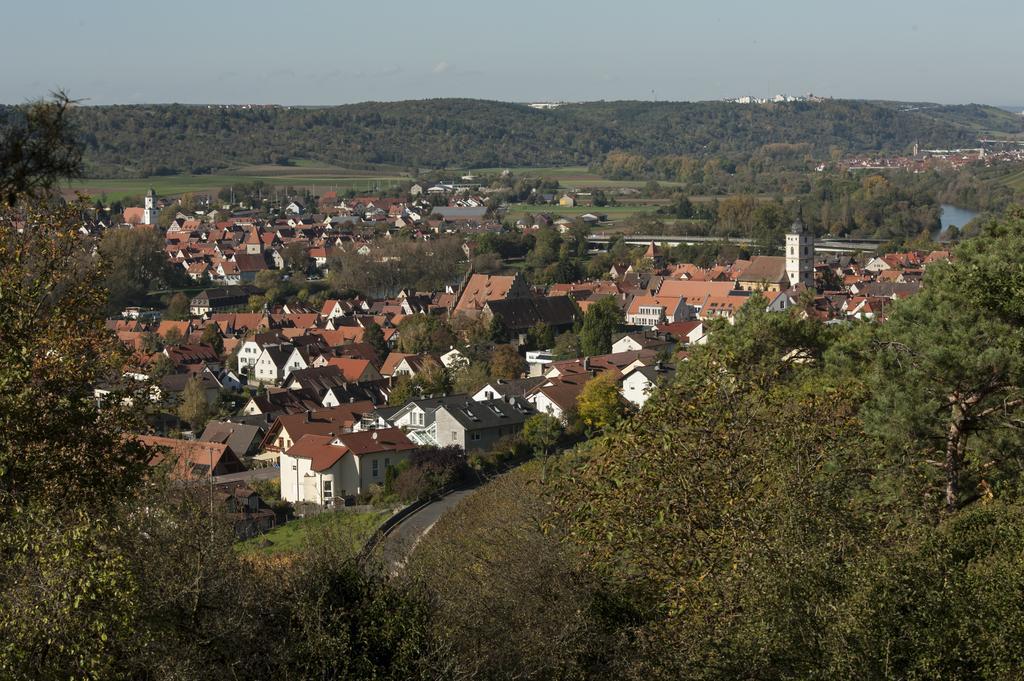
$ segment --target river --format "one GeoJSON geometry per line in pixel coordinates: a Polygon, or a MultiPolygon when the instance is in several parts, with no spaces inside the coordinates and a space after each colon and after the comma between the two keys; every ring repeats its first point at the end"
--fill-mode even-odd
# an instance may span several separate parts
{"type": "Polygon", "coordinates": [[[948,204],[941,204],[942,211],[940,216],[941,228],[940,233],[946,231],[949,227],[954,225],[962,229],[971,220],[979,214],[977,212],[955,206],[948,204]]]}

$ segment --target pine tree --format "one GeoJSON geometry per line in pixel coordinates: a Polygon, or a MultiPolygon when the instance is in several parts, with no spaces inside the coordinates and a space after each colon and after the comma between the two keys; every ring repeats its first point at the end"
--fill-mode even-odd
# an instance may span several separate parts
{"type": "Polygon", "coordinates": [[[377,354],[378,358],[382,361],[387,355],[389,350],[385,340],[382,328],[375,321],[371,321],[364,327],[363,341],[372,346],[377,354]]]}
{"type": "Polygon", "coordinates": [[[611,352],[612,344],[612,337],[623,321],[623,315],[614,296],[606,296],[590,307],[584,315],[582,328],[579,335],[581,350],[584,356],[607,354],[611,352]]]}

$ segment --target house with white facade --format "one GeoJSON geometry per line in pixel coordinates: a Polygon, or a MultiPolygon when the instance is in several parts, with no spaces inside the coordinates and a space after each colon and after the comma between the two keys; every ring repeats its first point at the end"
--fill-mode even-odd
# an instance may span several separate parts
{"type": "Polygon", "coordinates": [[[549,415],[560,420],[563,424],[568,422],[569,415],[574,408],[586,382],[594,376],[588,373],[550,380],[544,385],[534,390],[527,398],[537,412],[549,415]]]}
{"type": "Polygon", "coordinates": [[[308,364],[299,349],[289,343],[265,347],[256,362],[250,375],[250,379],[259,383],[279,383],[285,381],[293,371],[309,368],[308,364]]]}
{"type": "Polygon", "coordinates": [[[627,374],[620,383],[620,393],[624,399],[639,408],[643,407],[654,388],[670,383],[675,373],[674,368],[659,363],[648,366],[638,367],[627,374]]]}
{"type": "Polygon", "coordinates": [[[366,493],[371,485],[384,483],[387,468],[394,466],[405,460],[416,447],[400,428],[390,428],[334,435],[305,435],[280,455],[280,478],[281,498],[292,503],[310,503],[325,505],[366,493]]]}
{"type": "Polygon", "coordinates": [[[687,317],[687,305],[682,297],[658,295],[659,296],[637,296],[633,298],[627,311],[625,320],[628,325],[649,328],[661,323],[681,321],[687,317]]]}

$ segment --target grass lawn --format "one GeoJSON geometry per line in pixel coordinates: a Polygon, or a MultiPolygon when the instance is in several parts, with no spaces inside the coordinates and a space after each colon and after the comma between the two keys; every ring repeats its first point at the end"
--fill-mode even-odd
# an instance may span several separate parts
{"type": "Polygon", "coordinates": [[[291,553],[301,549],[310,537],[331,530],[343,532],[351,541],[353,550],[357,551],[379,526],[392,514],[388,511],[357,512],[343,511],[336,511],[291,521],[272,530],[264,535],[258,536],[236,544],[236,549],[241,552],[262,555],[271,555],[291,553]],[[265,539],[273,543],[268,546],[260,546],[265,539]]]}

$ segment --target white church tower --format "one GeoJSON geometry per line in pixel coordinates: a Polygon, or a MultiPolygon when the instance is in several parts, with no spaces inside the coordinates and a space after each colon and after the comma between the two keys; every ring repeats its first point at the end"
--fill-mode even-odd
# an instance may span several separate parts
{"type": "Polygon", "coordinates": [[[799,216],[786,236],[786,273],[791,287],[801,284],[809,288],[814,287],[814,235],[803,226],[799,216]]]}
{"type": "Polygon", "coordinates": [[[144,211],[142,223],[149,225],[155,225],[157,221],[157,217],[159,210],[156,206],[156,195],[154,190],[150,188],[145,195],[144,204],[144,211]]]}

